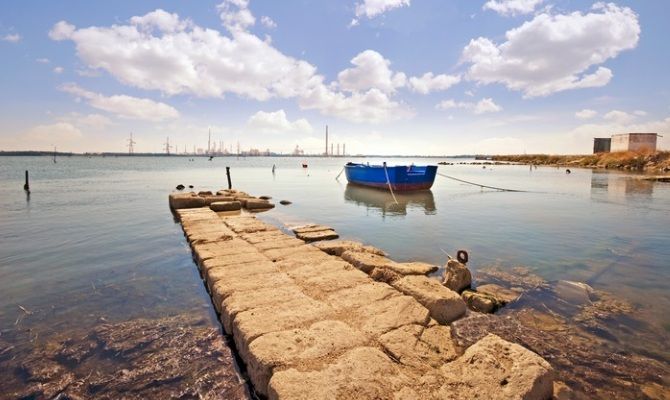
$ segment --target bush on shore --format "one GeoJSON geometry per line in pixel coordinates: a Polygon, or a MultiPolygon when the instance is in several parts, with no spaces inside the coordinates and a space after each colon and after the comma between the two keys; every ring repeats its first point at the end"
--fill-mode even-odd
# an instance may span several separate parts
{"type": "Polygon", "coordinates": [[[656,172],[665,172],[670,171],[670,151],[642,152],[635,152],[630,151],[624,152],[601,153],[588,155],[554,155],[540,154],[518,155],[501,155],[493,156],[493,161],[505,161],[526,164],[543,165],[569,166],[614,169],[621,169],[656,172]]]}

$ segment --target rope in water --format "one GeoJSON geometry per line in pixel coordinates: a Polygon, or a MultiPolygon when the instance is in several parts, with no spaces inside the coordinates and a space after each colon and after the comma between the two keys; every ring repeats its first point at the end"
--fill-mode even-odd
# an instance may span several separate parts
{"type": "Polygon", "coordinates": [[[464,183],[481,187],[482,188],[486,188],[500,191],[511,192],[528,192],[530,191],[521,190],[509,189],[489,186],[476,183],[467,181],[457,178],[444,174],[438,172],[437,175],[450,179],[464,183]]]}
{"type": "Polygon", "coordinates": [[[394,194],[387,170],[386,162],[384,162],[383,165],[387,181],[387,184],[389,188],[391,194],[396,204],[399,204],[394,194]]]}
{"type": "Polygon", "coordinates": [[[345,168],[343,167],[341,171],[338,174],[335,179],[335,180],[339,180],[339,178],[342,173],[343,171],[344,173],[345,168]]]}

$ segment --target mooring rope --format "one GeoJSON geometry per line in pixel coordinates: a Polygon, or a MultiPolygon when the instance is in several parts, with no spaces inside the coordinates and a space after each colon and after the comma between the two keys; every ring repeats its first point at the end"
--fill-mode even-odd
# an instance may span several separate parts
{"type": "Polygon", "coordinates": [[[487,188],[495,190],[503,191],[508,192],[528,192],[530,191],[521,190],[509,189],[489,186],[467,181],[447,175],[438,172],[437,175],[450,179],[464,183],[481,187],[482,188],[487,188]]]}
{"type": "Polygon", "coordinates": [[[388,174],[386,162],[384,162],[383,165],[387,181],[387,184],[389,188],[391,194],[396,204],[399,204],[394,194],[391,183],[390,182],[389,176],[388,174]]]}
{"type": "Polygon", "coordinates": [[[339,178],[342,173],[343,171],[344,173],[345,168],[343,167],[341,171],[338,174],[335,179],[335,180],[339,180],[339,178]]]}

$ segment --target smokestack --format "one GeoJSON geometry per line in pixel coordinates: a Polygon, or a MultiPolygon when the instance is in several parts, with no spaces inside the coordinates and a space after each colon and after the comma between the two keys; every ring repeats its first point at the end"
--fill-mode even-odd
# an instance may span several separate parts
{"type": "Polygon", "coordinates": [[[333,143],[331,143],[330,155],[332,156],[334,154],[333,151],[333,143]]]}
{"type": "Polygon", "coordinates": [[[328,156],[328,126],[326,125],[325,142],[325,155],[328,156]]]}
{"type": "Polygon", "coordinates": [[[345,148],[346,144],[344,142],[343,146],[342,155],[345,156],[346,154],[345,148]]]}
{"type": "Polygon", "coordinates": [[[341,155],[340,154],[340,145],[338,142],[337,147],[337,156],[341,155]]]}

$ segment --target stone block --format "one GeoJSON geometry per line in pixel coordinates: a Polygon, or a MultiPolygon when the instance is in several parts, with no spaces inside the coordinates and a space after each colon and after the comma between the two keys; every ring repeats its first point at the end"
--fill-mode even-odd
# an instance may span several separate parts
{"type": "Polygon", "coordinates": [[[247,199],[246,201],[245,208],[249,210],[265,210],[270,209],[275,207],[276,206],[272,203],[266,200],[260,199],[247,199]]]}
{"type": "Polygon", "coordinates": [[[207,206],[204,198],[195,195],[191,193],[173,193],[169,195],[169,204],[172,209],[197,208],[207,206]]]}
{"type": "Polygon", "coordinates": [[[370,347],[357,347],[344,354],[333,363],[320,370],[308,371],[302,371],[293,368],[275,373],[271,378],[268,388],[268,399],[272,400],[285,399],[325,400],[336,399],[364,400],[369,399],[393,399],[398,391],[405,386],[410,386],[412,382],[390,358],[378,349],[370,347]]]}
{"type": "Polygon", "coordinates": [[[219,201],[210,203],[210,209],[216,212],[236,211],[241,209],[241,204],[237,201],[219,201]]]}
{"type": "Polygon", "coordinates": [[[340,236],[333,230],[323,230],[321,231],[315,231],[296,233],[296,237],[306,242],[311,242],[327,240],[336,239],[340,236]]]}
{"type": "Polygon", "coordinates": [[[432,318],[441,324],[447,324],[459,318],[465,314],[466,308],[465,303],[457,293],[443,286],[435,279],[423,276],[406,276],[392,283],[393,287],[405,294],[411,296],[428,309],[432,318]]]}
{"type": "Polygon", "coordinates": [[[374,268],[385,267],[393,264],[395,262],[383,256],[367,252],[351,251],[345,251],[341,257],[365,273],[370,274],[374,268]]]}
{"type": "Polygon", "coordinates": [[[334,360],[348,350],[352,348],[364,345],[366,341],[365,337],[342,322],[338,321],[327,320],[314,323],[309,328],[267,333],[254,340],[249,347],[249,359],[247,363],[247,370],[256,390],[263,395],[267,395],[267,386],[274,371],[293,367],[314,369],[334,360]]]}
{"type": "Polygon", "coordinates": [[[443,285],[452,290],[459,293],[471,286],[472,280],[471,272],[469,270],[465,265],[455,260],[449,260],[445,266],[443,278],[443,285]]]}
{"type": "Polygon", "coordinates": [[[383,256],[387,255],[383,251],[372,246],[363,245],[362,243],[348,240],[332,240],[328,241],[323,241],[313,244],[314,246],[327,253],[332,255],[341,256],[346,251],[367,252],[383,256]]]}
{"type": "Polygon", "coordinates": [[[508,342],[493,334],[489,334],[466,350],[462,356],[442,367],[444,383],[436,395],[439,399],[494,399],[547,400],[552,398],[554,376],[554,372],[549,363],[535,353],[519,345],[508,342]]]}

